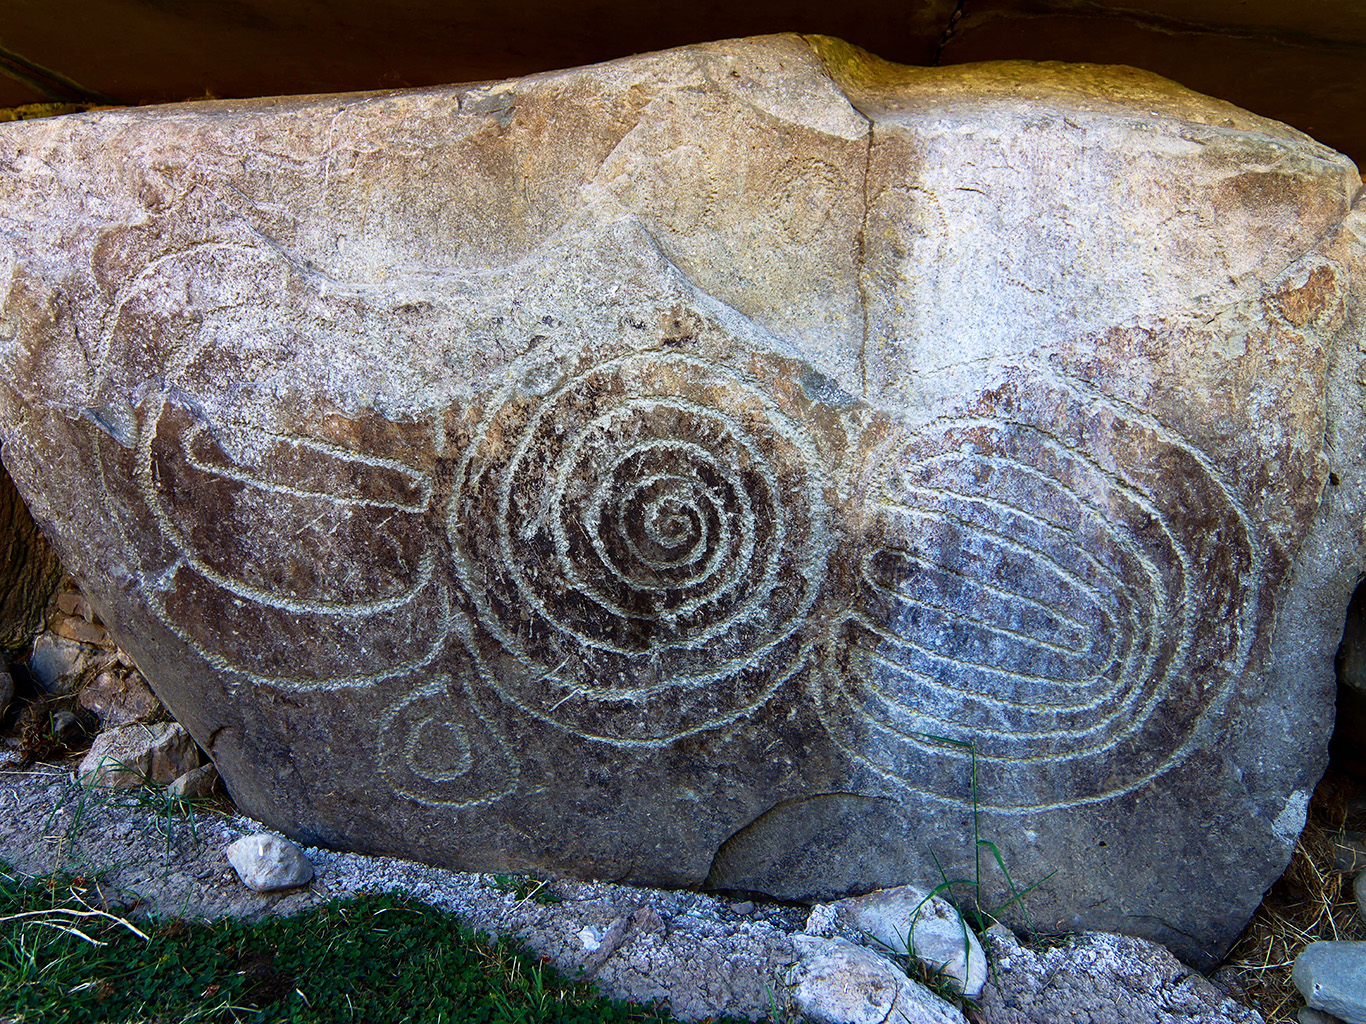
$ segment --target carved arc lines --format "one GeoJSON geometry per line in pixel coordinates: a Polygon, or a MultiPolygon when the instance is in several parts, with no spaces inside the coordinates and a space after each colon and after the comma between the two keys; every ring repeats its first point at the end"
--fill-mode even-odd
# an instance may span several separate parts
{"type": "Polygon", "coordinates": [[[1014,398],[1003,388],[977,412],[938,421],[915,433],[884,463],[875,517],[878,539],[863,556],[854,604],[825,646],[821,711],[833,740],[893,784],[914,786],[931,798],[966,804],[968,743],[976,749],[983,805],[1006,811],[1072,806],[1129,791],[1166,770],[1186,753],[1199,721],[1227,699],[1250,654],[1264,561],[1246,512],[1193,445],[1143,417],[1058,382],[1029,381],[1014,398]],[[1082,438],[1102,440],[1090,452],[1082,438]]]}
{"type": "Polygon", "coordinates": [[[414,689],[383,716],[380,724],[376,751],[381,773],[398,792],[421,804],[459,808],[492,802],[516,792],[519,776],[517,761],[510,744],[494,729],[472,690],[444,674],[414,689]]]}
{"type": "Polygon", "coordinates": [[[568,737],[647,753],[706,730],[738,729],[784,685],[805,696],[833,744],[857,770],[930,800],[964,803],[965,743],[976,747],[983,805],[1009,812],[1106,800],[1164,772],[1187,752],[1199,721],[1228,699],[1255,635],[1264,561],[1248,516],[1200,450],[1147,417],[1039,369],[961,399],[963,412],[902,430],[894,444],[857,441],[878,419],[829,409],[814,414],[783,381],[791,365],[753,355],[742,370],[693,350],[648,349],[592,363],[530,357],[506,387],[467,417],[434,469],[321,440],[205,420],[171,383],[141,401],[131,450],[92,424],[109,507],[138,551],[152,613],[226,678],[287,691],[349,690],[381,702],[376,749],[384,778],[402,795],[430,806],[468,807],[515,793],[523,766],[507,738],[522,720],[549,724],[568,737]],[[843,471],[872,483],[862,508],[836,506],[834,478],[843,471]],[[287,655],[258,640],[272,632],[292,638],[287,655]],[[865,464],[836,467],[852,451],[876,452],[865,464]]]}
{"type": "Polygon", "coordinates": [[[218,425],[211,432],[215,446],[223,451],[223,436],[247,437],[259,442],[263,440],[277,447],[302,449],[329,458],[357,464],[371,471],[387,470],[409,485],[414,494],[409,500],[387,500],[355,494],[335,493],[321,485],[313,487],[293,486],[239,470],[237,460],[226,460],[214,465],[196,454],[196,444],[208,428],[202,423],[196,423],[187,435],[185,445],[188,459],[193,468],[260,489],[294,497],[309,498],[326,497],[337,505],[355,505],[420,513],[426,511],[433,497],[430,477],[396,460],[372,456],[310,438],[278,435],[272,436],[230,425],[218,425]]]}
{"type": "Polygon", "coordinates": [[[831,538],[821,467],[803,423],[762,388],[720,364],[691,355],[649,352],[609,360],[567,377],[542,396],[514,385],[498,398],[464,452],[447,518],[458,577],[478,609],[478,625],[518,662],[495,680],[501,694],[521,710],[577,735],[620,746],[656,747],[736,719],[756,707],[806,662],[808,642],[799,633],[821,590],[831,538]]]}
{"type": "MultiPolygon", "coordinates": [[[[431,488],[429,476],[394,460],[369,456],[310,438],[282,437],[234,426],[222,426],[213,433],[162,394],[142,401],[142,424],[133,452],[125,452],[93,428],[106,495],[116,493],[117,480],[125,478],[160,534],[157,557],[141,557],[146,594],[160,620],[219,672],[282,689],[363,688],[414,672],[441,657],[451,628],[452,608],[446,583],[432,574],[437,559],[429,545],[413,546],[395,568],[408,578],[380,572],[391,583],[386,594],[340,599],[280,591],[288,579],[250,581],[224,567],[234,558],[244,567],[280,551],[259,543],[252,530],[293,543],[306,531],[331,523],[333,532],[359,519],[352,532],[370,545],[374,524],[365,516],[404,514],[414,527],[429,509],[431,488]],[[254,632],[235,629],[232,623],[257,623],[263,617],[276,618],[299,643],[325,652],[311,661],[297,657],[287,666],[263,653],[254,632]],[[348,493],[345,487],[279,485],[280,469],[299,471],[289,458],[298,448],[347,481],[361,481],[348,493]],[[407,496],[384,498],[356,493],[375,475],[407,496]],[[400,645],[374,643],[373,632],[386,625],[409,639],[400,645]],[[239,460],[230,459],[217,438],[238,433],[239,460]],[[422,627],[404,623],[421,606],[422,627]],[[242,436],[257,447],[254,465],[242,436]]],[[[127,502],[108,501],[117,519],[128,516],[127,502]]],[[[343,557],[361,557],[354,542],[343,557]]]]}

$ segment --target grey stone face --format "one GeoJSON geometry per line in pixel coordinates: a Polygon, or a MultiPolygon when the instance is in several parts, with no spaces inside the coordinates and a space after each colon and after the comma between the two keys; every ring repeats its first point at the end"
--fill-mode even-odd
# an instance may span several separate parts
{"type": "MultiPolygon", "coordinates": [[[[1019,885],[1047,879],[1030,901],[1036,924],[1142,933],[1206,963],[1227,947],[1291,853],[1331,730],[1334,653],[1362,545],[1360,275],[1366,269],[1355,167],[1300,133],[1130,69],[1008,63],[946,69],[897,68],[828,40],[785,36],[703,46],[498,85],[103,112],[0,128],[0,417],[6,465],[101,617],[216,765],[242,808],[296,838],[475,869],[555,872],[819,899],[974,872],[974,835],[994,841],[1019,885]]],[[[979,896],[988,909],[1009,899],[1008,880],[989,866],[979,896]]]]}
{"type": "Polygon", "coordinates": [[[1310,943],[1297,957],[1293,972],[1294,983],[1311,1007],[1328,1012],[1350,1024],[1366,1024],[1366,942],[1334,941],[1310,943]]]}
{"type": "Polygon", "coordinates": [[[1005,929],[991,929],[987,934],[993,969],[981,1003],[986,1019],[1003,1024],[1078,1024],[1082,1022],[1113,1021],[1128,1024],[1167,1024],[1188,1019],[1206,1024],[1264,1024],[1264,1018],[1255,1010],[1239,1004],[1215,985],[1177,960],[1167,949],[1127,936],[1091,933],[1071,937],[1060,947],[1040,949],[1022,945],[1005,929]]]}

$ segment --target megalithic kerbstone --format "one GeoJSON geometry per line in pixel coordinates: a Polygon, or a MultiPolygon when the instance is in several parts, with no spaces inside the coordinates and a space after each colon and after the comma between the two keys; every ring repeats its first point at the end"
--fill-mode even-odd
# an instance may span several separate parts
{"type": "MultiPolygon", "coordinates": [[[[492,85],[107,111],[0,127],[0,421],[6,466],[70,569],[166,703],[212,756],[241,808],[298,839],[482,870],[552,872],[813,898],[975,874],[978,836],[1000,850],[1039,927],[1115,929],[1162,940],[1197,964],[1218,958],[1287,861],[1327,755],[1336,646],[1362,550],[1363,224],[1354,165],[1300,133],[1131,68],[1018,63],[897,68],[830,39],[778,36],[705,45],[492,85]]],[[[982,902],[1005,903],[1009,885],[983,847],[982,902]]]]}

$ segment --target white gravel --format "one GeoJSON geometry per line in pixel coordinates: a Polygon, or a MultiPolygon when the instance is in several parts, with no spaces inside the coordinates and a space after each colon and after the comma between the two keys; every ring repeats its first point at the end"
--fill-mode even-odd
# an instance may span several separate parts
{"type": "Polygon", "coordinates": [[[581,967],[607,996],[648,1003],[665,1002],[678,1017],[691,1021],[726,1013],[751,1019],[766,1018],[782,994],[781,976],[796,957],[790,935],[801,930],[804,912],[760,904],[757,908],[701,893],[654,890],[601,882],[549,881],[545,889],[562,902],[545,903],[513,893],[493,876],[456,872],[404,860],[306,848],[316,879],[305,888],[277,893],[255,893],[240,883],[222,852],[233,840],[262,830],[259,823],[239,815],[200,809],[192,816],[165,813],[163,796],[149,791],[83,791],[65,766],[37,766],[25,771],[0,770],[0,860],[31,876],[66,871],[98,878],[106,903],[134,913],[158,913],[191,919],[295,913],[339,896],[396,890],[459,914],[469,925],[489,933],[515,935],[572,977],[581,967]]]}

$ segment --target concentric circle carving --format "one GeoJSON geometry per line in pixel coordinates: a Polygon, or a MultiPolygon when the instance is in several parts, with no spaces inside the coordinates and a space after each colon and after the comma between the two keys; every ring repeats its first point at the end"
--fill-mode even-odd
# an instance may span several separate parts
{"type": "Polygon", "coordinates": [[[495,402],[470,442],[449,507],[448,525],[460,580],[478,608],[479,625],[500,649],[489,657],[491,678],[503,696],[531,714],[579,734],[616,743],[654,745],[731,720],[760,703],[806,659],[806,641],[799,631],[822,585],[829,542],[828,516],[814,448],[798,415],[782,406],[759,381],[691,355],[654,352],[621,357],[569,375],[546,390],[528,376],[495,402]]]}
{"type": "Polygon", "coordinates": [[[1183,755],[1200,719],[1223,702],[1247,660],[1258,608],[1261,556],[1243,510],[1197,449],[1152,421],[1062,385],[1031,382],[990,391],[959,416],[939,420],[900,443],[881,466],[851,611],[833,632],[823,658],[821,710],[832,737],[867,766],[913,789],[963,804],[971,800],[971,751],[977,753],[979,805],[1004,809],[1070,805],[1133,790],[1183,755]]]}
{"type": "Polygon", "coordinates": [[[490,803],[514,792],[520,775],[517,762],[505,740],[484,713],[475,695],[448,676],[443,674],[428,683],[415,687],[394,705],[381,720],[376,742],[376,761],[380,772],[395,791],[427,806],[463,807],[490,803]]]}

